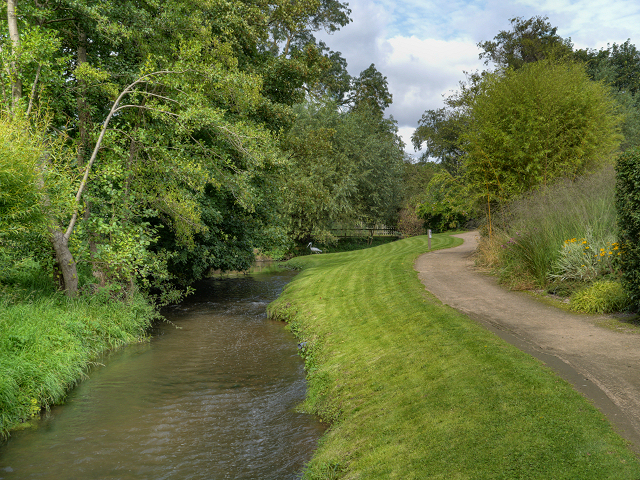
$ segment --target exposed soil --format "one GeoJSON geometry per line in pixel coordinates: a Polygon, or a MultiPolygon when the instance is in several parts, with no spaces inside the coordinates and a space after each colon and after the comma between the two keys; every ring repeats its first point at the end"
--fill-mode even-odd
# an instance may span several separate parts
{"type": "Polygon", "coordinates": [[[430,252],[420,256],[414,266],[427,290],[444,303],[468,315],[508,342],[539,359],[569,382],[608,418],[621,436],[628,440],[632,449],[640,456],[640,335],[629,328],[618,331],[600,325],[611,321],[611,317],[571,313],[543,302],[527,293],[509,291],[498,285],[495,278],[479,271],[475,266],[472,256],[477,246],[478,232],[468,232],[455,236],[464,239],[464,244],[458,247],[430,252]]]}

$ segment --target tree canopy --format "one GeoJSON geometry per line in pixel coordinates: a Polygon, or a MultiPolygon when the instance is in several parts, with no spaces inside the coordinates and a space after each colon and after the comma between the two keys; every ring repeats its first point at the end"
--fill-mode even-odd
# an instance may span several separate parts
{"type": "Polygon", "coordinates": [[[308,103],[297,108],[298,119],[285,140],[286,150],[291,153],[292,166],[286,171],[284,205],[291,235],[297,239],[326,241],[332,239],[331,230],[332,225],[360,222],[368,225],[392,222],[400,203],[400,186],[403,162],[403,145],[397,134],[395,120],[380,118],[363,108],[342,112],[333,104],[322,104],[308,103]]]}
{"type": "Polygon", "coordinates": [[[553,27],[549,22],[548,17],[536,16],[526,20],[521,17],[516,17],[509,20],[512,25],[512,30],[499,32],[492,41],[479,42],[478,47],[484,50],[478,57],[484,59],[486,64],[491,62],[500,67],[518,69],[526,64],[547,59],[559,59],[571,55],[573,50],[570,39],[564,39],[557,34],[557,27],[553,27]]]}
{"type": "Polygon", "coordinates": [[[443,185],[481,200],[487,208],[496,203],[506,202],[541,185],[550,183],[559,177],[574,177],[611,160],[624,140],[626,146],[637,139],[639,121],[632,91],[635,76],[631,73],[637,64],[634,46],[626,44],[598,51],[573,51],[570,40],[561,38],[545,16],[528,19],[511,18],[512,31],[500,31],[493,40],[479,43],[486,64],[493,63],[496,69],[470,74],[458,91],[446,98],[444,108],[425,111],[412,137],[415,150],[426,149],[421,159],[438,161],[454,178],[426,187],[425,195],[433,200],[429,209],[423,203],[421,213],[447,211],[449,200],[438,200],[443,185]]]}
{"type": "MultiPolygon", "coordinates": [[[[125,290],[136,284],[150,289],[176,282],[187,284],[215,269],[247,269],[257,249],[283,248],[293,238],[329,234],[333,221],[385,222],[395,214],[402,149],[395,122],[382,116],[391,99],[385,77],[372,66],[357,79],[350,78],[344,57],[313,37],[318,30],[334,31],[350,23],[348,4],[333,0],[234,2],[226,0],[87,0],[42,0],[38,2],[6,0],[2,19],[0,86],[3,95],[0,134],[0,148],[0,177],[7,187],[1,194],[0,257],[35,254],[43,265],[50,266],[60,287],[72,296],[78,294],[84,281],[99,287],[112,283],[125,290]],[[293,228],[301,214],[314,218],[312,229],[293,228]],[[11,247],[20,243],[29,245],[19,252],[11,247]],[[326,105],[314,111],[308,101],[326,105]],[[15,157],[17,145],[24,153],[15,157]]],[[[176,291],[167,289],[165,300],[176,300],[176,291]]]]}

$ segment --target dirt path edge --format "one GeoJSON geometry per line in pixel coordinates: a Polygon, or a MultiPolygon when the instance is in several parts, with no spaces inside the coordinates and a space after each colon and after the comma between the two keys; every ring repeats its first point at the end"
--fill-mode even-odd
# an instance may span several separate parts
{"type": "Polygon", "coordinates": [[[495,278],[477,271],[472,256],[476,249],[479,236],[476,231],[455,235],[465,241],[458,247],[430,252],[419,256],[413,266],[426,289],[444,303],[467,315],[504,340],[540,360],[568,382],[606,416],[618,433],[630,443],[630,448],[640,457],[640,335],[632,333],[620,333],[596,325],[601,316],[573,314],[543,303],[524,293],[508,291],[497,284],[495,278]]]}

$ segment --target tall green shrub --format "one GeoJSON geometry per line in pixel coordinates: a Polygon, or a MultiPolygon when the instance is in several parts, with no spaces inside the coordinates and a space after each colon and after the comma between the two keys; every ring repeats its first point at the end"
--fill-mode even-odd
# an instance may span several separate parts
{"type": "Polygon", "coordinates": [[[622,250],[621,261],[621,267],[623,272],[622,281],[623,285],[630,297],[634,308],[640,307],[640,149],[635,149],[622,154],[618,159],[616,169],[617,173],[616,194],[616,205],[620,242],[622,250]]]}
{"type": "Polygon", "coordinates": [[[509,201],[541,185],[549,185],[559,178],[572,178],[594,170],[616,152],[622,138],[618,130],[621,120],[616,103],[605,85],[590,80],[581,64],[541,61],[527,64],[518,70],[498,71],[483,77],[480,88],[471,105],[472,121],[463,136],[464,148],[467,154],[465,165],[467,181],[484,201],[509,201]]]}

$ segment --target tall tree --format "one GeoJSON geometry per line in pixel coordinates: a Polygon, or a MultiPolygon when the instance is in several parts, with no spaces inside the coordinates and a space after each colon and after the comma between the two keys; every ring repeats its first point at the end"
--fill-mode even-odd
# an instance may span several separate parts
{"type": "MultiPolygon", "coordinates": [[[[43,101],[57,107],[53,126],[61,134],[66,119],[78,123],[79,129],[64,129],[73,135],[78,132],[79,155],[60,154],[54,158],[47,151],[41,163],[44,198],[54,187],[47,179],[69,174],[72,183],[78,173],[74,196],[60,206],[44,200],[41,206],[47,213],[62,286],[71,297],[78,292],[77,262],[86,261],[91,250],[91,261],[100,265],[108,280],[122,283],[162,276],[162,264],[176,252],[151,250],[161,228],[172,231],[179,249],[192,248],[195,236],[209,228],[202,220],[201,197],[205,187],[226,192],[237,209],[251,212],[260,201],[268,202],[255,179],[282,161],[269,132],[250,119],[262,99],[260,77],[239,70],[232,46],[214,37],[206,16],[213,3],[176,0],[164,2],[77,2],[68,0],[45,12],[37,8],[22,16],[26,32],[51,30],[64,46],[52,53],[67,67],[65,81],[44,83],[39,95],[43,101]],[[91,141],[91,157],[81,154],[85,134],[91,141]],[[54,94],[76,84],[77,97],[54,94]],[[89,119],[100,118],[103,123],[95,130],[89,119]],[[86,248],[93,241],[95,249],[86,248]]],[[[227,2],[216,2],[229,11],[227,2]]],[[[29,74],[28,69],[18,69],[22,74],[29,74]]],[[[23,54],[21,60],[36,57],[23,54]]]]}
{"type": "Polygon", "coordinates": [[[478,57],[485,60],[485,64],[492,62],[503,69],[508,67],[517,69],[528,63],[534,62],[546,59],[560,59],[572,54],[572,45],[570,39],[564,39],[557,34],[557,27],[553,27],[548,21],[548,17],[537,16],[526,20],[521,17],[516,17],[509,20],[512,25],[512,31],[501,31],[495,36],[493,41],[478,42],[478,47],[484,50],[478,57]]]}
{"type": "Polygon", "coordinates": [[[574,53],[576,59],[585,63],[586,71],[593,80],[603,82],[612,88],[616,98],[625,111],[625,120],[623,126],[623,133],[625,138],[621,147],[624,151],[640,145],[640,97],[638,93],[640,89],[640,53],[635,46],[629,40],[619,45],[615,43],[599,50],[587,49],[579,50],[574,53]]]}
{"type": "Polygon", "coordinates": [[[391,119],[381,119],[364,108],[343,113],[333,104],[311,104],[297,107],[298,118],[284,143],[292,158],[292,165],[286,174],[285,185],[284,214],[289,224],[289,230],[295,239],[326,241],[332,238],[331,229],[340,224],[353,224],[357,222],[368,224],[384,223],[392,221],[400,205],[400,186],[404,158],[403,145],[397,134],[397,124],[391,119]]]}
{"type": "Polygon", "coordinates": [[[466,118],[457,110],[449,108],[441,108],[433,110],[427,110],[419,121],[418,126],[412,135],[412,142],[416,151],[425,150],[421,157],[423,161],[434,159],[444,167],[450,174],[457,176],[460,172],[463,160],[464,151],[460,143],[460,137],[465,126],[466,118]]]}
{"type": "Polygon", "coordinates": [[[597,81],[603,81],[620,91],[625,91],[635,95],[640,89],[640,51],[628,40],[620,45],[615,43],[599,50],[591,49],[583,49],[577,50],[574,54],[575,58],[585,63],[587,72],[591,78],[597,81]]]}
{"type": "Polygon", "coordinates": [[[281,53],[285,56],[289,55],[293,48],[302,49],[310,43],[314,43],[313,33],[322,29],[329,33],[333,33],[348,24],[351,20],[349,16],[351,12],[347,3],[342,3],[337,0],[277,0],[269,2],[269,18],[271,51],[276,54],[281,53]]]}
{"type": "Polygon", "coordinates": [[[363,109],[367,110],[375,115],[379,118],[382,118],[385,110],[392,104],[392,94],[389,92],[387,78],[380,73],[372,63],[368,68],[361,72],[358,77],[353,79],[352,84],[350,98],[350,102],[354,110],[363,109]]]}

